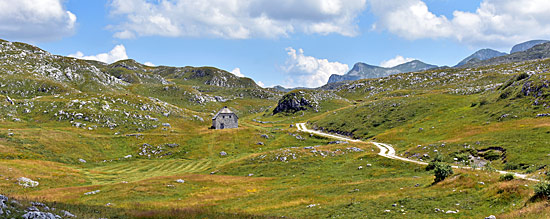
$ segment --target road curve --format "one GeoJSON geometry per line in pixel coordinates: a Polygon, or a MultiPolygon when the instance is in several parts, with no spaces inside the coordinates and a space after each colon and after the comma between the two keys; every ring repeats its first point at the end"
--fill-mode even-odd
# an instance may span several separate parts
{"type": "MultiPolygon", "coordinates": [[[[378,147],[380,151],[378,154],[379,155],[390,159],[401,160],[401,161],[413,163],[421,165],[427,165],[429,163],[410,159],[397,156],[395,150],[391,145],[383,143],[369,141],[373,144],[378,147]]],[[[352,142],[364,142],[362,141],[349,138],[342,136],[320,132],[322,131],[311,130],[307,128],[305,123],[297,123],[296,126],[299,131],[318,135],[335,139],[347,141],[352,142]]],[[[515,177],[531,181],[541,181],[537,179],[531,178],[526,175],[512,172],[497,170],[501,174],[507,174],[509,173],[514,174],[515,177]]],[[[472,169],[471,167],[453,166],[451,168],[460,169],[472,169]]]]}

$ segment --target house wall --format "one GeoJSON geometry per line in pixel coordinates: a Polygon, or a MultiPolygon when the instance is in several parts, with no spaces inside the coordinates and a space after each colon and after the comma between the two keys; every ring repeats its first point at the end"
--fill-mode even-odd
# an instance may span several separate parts
{"type": "Polygon", "coordinates": [[[212,126],[216,129],[222,129],[222,123],[223,125],[223,129],[234,128],[238,128],[238,119],[236,115],[234,114],[219,114],[217,118],[214,121],[213,119],[213,124],[212,126]]]}

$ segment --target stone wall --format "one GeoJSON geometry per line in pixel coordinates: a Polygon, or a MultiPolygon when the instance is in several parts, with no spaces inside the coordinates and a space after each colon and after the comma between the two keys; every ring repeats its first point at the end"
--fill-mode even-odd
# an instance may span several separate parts
{"type": "Polygon", "coordinates": [[[223,129],[234,128],[238,128],[238,119],[236,115],[234,114],[219,114],[215,120],[213,120],[213,122],[212,126],[216,129],[223,129]]]}

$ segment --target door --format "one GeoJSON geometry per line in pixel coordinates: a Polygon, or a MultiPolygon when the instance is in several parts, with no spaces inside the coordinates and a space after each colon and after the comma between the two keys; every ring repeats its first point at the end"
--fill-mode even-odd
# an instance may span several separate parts
{"type": "Polygon", "coordinates": [[[224,123],[221,123],[220,125],[220,129],[224,129],[224,123]]]}

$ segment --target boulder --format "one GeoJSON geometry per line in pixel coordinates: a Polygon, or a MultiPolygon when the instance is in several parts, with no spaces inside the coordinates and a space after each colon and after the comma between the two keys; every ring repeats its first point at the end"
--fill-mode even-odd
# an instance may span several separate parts
{"type": "Polygon", "coordinates": [[[59,211],[62,213],[64,218],[67,218],[76,217],[75,215],[67,211],[63,210],[59,211]]]}
{"type": "Polygon", "coordinates": [[[484,218],[487,219],[496,219],[496,216],[492,215],[489,216],[484,218]]]}
{"type": "Polygon", "coordinates": [[[8,96],[6,96],[6,101],[11,104],[14,105],[14,103],[12,99],[8,96]]]}
{"type": "Polygon", "coordinates": [[[30,188],[35,187],[39,185],[39,182],[31,180],[31,179],[25,177],[21,177],[17,179],[19,185],[20,185],[26,188],[30,188]]]}

